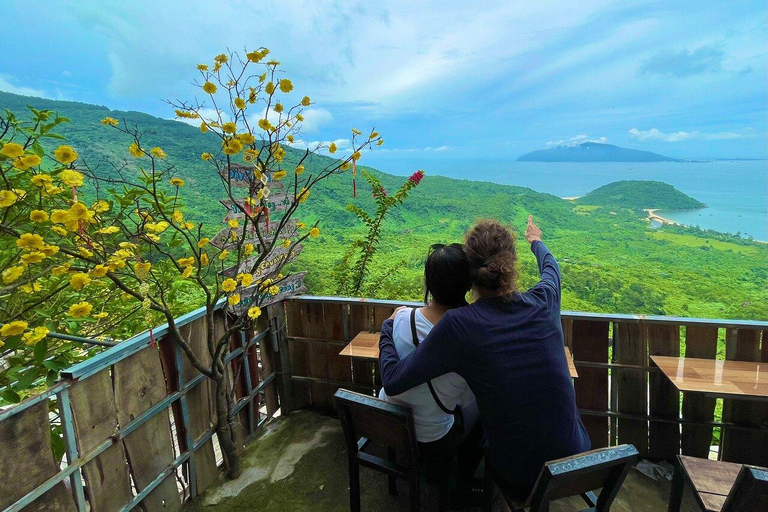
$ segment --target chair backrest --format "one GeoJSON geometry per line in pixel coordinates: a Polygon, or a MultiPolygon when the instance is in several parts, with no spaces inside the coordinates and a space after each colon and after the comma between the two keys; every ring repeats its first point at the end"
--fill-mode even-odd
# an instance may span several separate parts
{"type": "Polygon", "coordinates": [[[768,510],[768,469],[745,465],[741,469],[737,478],[723,506],[722,512],[761,511],[768,510]]]}
{"type": "Polygon", "coordinates": [[[566,497],[579,495],[601,488],[601,492],[597,500],[597,510],[607,510],[618,492],[629,470],[639,459],[639,453],[633,445],[621,445],[619,446],[599,449],[546,463],[543,468],[531,493],[531,512],[548,510],[549,502],[566,497]]]}
{"type": "Polygon", "coordinates": [[[401,452],[411,461],[417,460],[418,454],[413,417],[410,409],[368,396],[343,389],[339,389],[335,394],[337,408],[344,432],[347,444],[351,455],[357,451],[359,438],[363,437],[373,442],[377,442],[401,452]]]}

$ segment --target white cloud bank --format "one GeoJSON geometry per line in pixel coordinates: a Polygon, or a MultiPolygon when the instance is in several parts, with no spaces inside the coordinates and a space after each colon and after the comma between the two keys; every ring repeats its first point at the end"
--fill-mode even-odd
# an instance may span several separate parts
{"type": "Polygon", "coordinates": [[[630,136],[639,141],[643,142],[647,141],[676,142],[682,142],[692,140],[730,140],[748,138],[753,138],[755,134],[749,131],[734,132],[736,131],[705,133],[707,132],[693,131],[690,132],[682,131],[667,133],[662,132],[656,128],[652,128],[648,130],[638,130],[636,127],[629,130],[630,136]]]}
{"type": "Polygon", "coordinates": [[[594,138],[587,135],[582,134],[566,139],[562,139],[558,141],[550,141],[545,144],[549,147],[556,147],[561,146],[570,147],[577,146],[583,143],[589,142],[598,143],[607,143],[607,138],[603,136],[603,137],[594,138]]]}
{"type": "Polygon", "coordinates": [[[8,75],[0,74],[0,91],[27,96],[44,97],[50,97],[45,91],[38,89],[16,85],[13,83],[14,79],[8,75]]]}

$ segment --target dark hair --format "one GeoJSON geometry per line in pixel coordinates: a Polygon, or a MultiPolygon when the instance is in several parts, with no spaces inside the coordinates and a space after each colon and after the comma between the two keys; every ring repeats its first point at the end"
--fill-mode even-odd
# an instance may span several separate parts
{"type": "Polygon", "coordinates": [[[472,282],[479,287],[496,292],[510,298],[515,293],[517,276],[515,239],[513,234],[506,227],[495,221],[479,221],[466,237],[464,249],[469,261],[472,282]]]}
{"type": "Polygon", "coordinates": [[[461,244],[455,243],[449,245],[435,244],[430,247],[425,264],[425,303],[429,302],[430,294],[437,303],[450,307],[458,307],[466,305],[466,294],[471,287],[468,261],[461,244]]]}

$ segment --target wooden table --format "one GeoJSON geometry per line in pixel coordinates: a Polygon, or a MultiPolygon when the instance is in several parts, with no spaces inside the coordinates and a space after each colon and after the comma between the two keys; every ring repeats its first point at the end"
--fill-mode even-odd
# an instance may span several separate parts
{"type": "Polygon", "coordinates": [[[651,356],[652,360],[670,380],[679,391],[696,392],[715,397],[745,399],[768,401],[768,363],[671,357],[667,356],[651,356]]]}
{"type": "MultiPolygon", "coordinates": [[[[363,331],[358,334],[348,345],[343,348],[339,355],[363,359],[374,360],[378,360],[379,356],[379,344],[380,332],[373,332],[363,331]]],[[[578,378],[578,374],[573,361],[571,353],[568,347],[564,347],[570,374],[572,378],[578,378]]]]}

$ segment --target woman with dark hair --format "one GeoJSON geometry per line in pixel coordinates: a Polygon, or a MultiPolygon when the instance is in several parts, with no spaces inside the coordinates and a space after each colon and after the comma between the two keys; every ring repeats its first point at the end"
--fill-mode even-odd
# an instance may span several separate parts
{"type": "Polygon", "coordinates": [[[590,442],[576,407],[574,391],[563,348],[564,342],[560,314],[561,288],[559,268],[553,256],[541,241],[541,231],[529,216],[525,235],[538,262],[541,279],[532,289],[522,292],[516,289],[516,255],[514,235],[498,222],[480,221],[467,235],[464,249],[468,259],[473,291],[477,299],[472,305],[447,311],[426,338],[408,358],[402,358],[393,347],[391,319],[384,322],[380,343],[380,367],[383,386],[387,393],[400,393],[445,373],[454,372],[463,377],[477,398],[481,421],[488,445],[487,464],[504,493],[520,498],[527,497],[544,462],[590,450],[590,442]]]}
{"type": "MultiPolygon", "coordinates": [[[[436,483],[439,475],[445,473],[456,455],[459,446],[477,422],[478,414],[475,398],[464,379],[454,373],[445,373],[395,396],[389,396],[382,388],[380,398],[412,408],[420,456],[428,481],[436,483]]],[[[469,263],[461,244],[435,244],[430,248],[425,265],[425,306],[420,308],[401,308],[393,318],[392,338],[398,357],[404,358],[416,349],[427,336],[433,327],[448,310],[467,305],[466,296],[471,286],[469,263]]],[[[461,466],[475,466],[479,460],[462,461],[461,466]]],[[[475,432],[470,442],[476,445],[481,434],[475,432]]],[[[468,479],[461,477],[462,483],[468,479]]]]}

